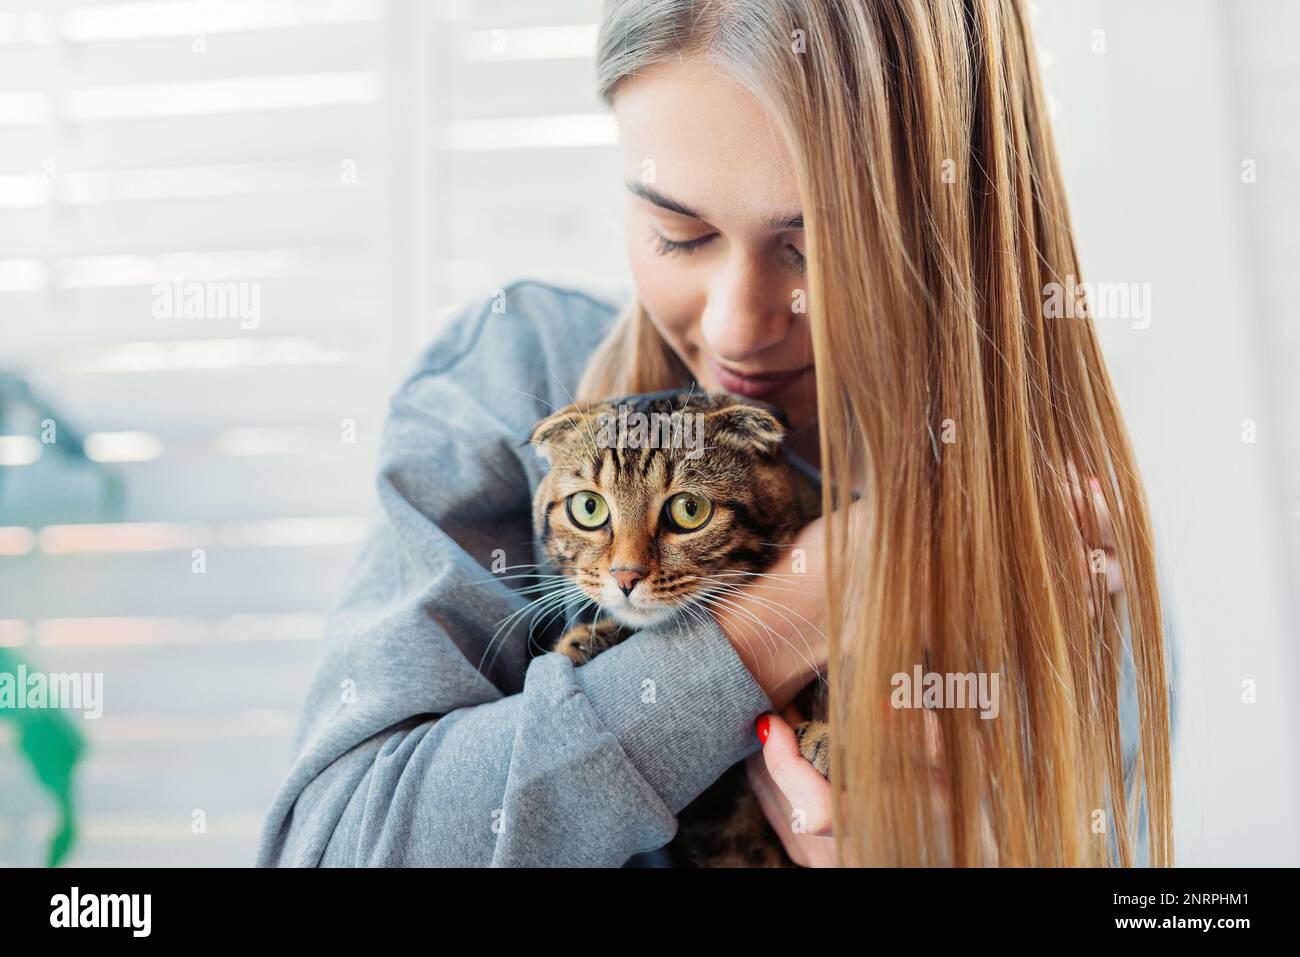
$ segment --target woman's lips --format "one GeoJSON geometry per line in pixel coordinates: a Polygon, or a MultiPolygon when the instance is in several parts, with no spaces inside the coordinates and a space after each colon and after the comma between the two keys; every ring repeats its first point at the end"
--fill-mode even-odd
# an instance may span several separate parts
{"type": "Polygon", "coordinates": [[[802,368],[783,372],[744,374],[731,370],[709,359],[709,364],[724,390],[750,398],[760,399],[779,392],[806,374],[813,368],[812,364],[802,368]]]}

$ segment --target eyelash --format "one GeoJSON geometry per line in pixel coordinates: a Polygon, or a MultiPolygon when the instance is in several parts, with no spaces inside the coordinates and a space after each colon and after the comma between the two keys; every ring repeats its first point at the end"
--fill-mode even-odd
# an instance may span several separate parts
{"type": "Polygon", "coordinates": [[[716,235],[711,234],[688,241],[673,241],[655,231],[655,237],[658,253],[665,256],[692,252],[712,240],[716,235]]]}
{"type": "MultiPolygon", "coordinates": [[[[689,254],[714,239],[717,234],[711,234],[688,241],[673,241],[654,230],[653,232],[658,254],[666,256],[681,254],[689,254]]],[[[795,247],[789,245],[785,248],[788,255],[791,268],[801,274],[806,270],[806,259],[795,247]]]]}

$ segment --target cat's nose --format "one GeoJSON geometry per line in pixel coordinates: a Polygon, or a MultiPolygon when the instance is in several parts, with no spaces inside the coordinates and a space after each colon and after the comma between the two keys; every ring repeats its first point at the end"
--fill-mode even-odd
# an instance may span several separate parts
{"type": "Polygon", "coordinates": [[[644,570],[639,568],[619,567],[610,569],[612,576],[625,596],[629,596],[635,585],[646,576],[644,570]]]}

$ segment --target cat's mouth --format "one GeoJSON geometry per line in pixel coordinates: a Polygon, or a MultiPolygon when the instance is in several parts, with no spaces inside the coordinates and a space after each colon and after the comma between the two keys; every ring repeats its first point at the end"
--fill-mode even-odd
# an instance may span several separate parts
{"type": "Polygon", "coordinates": [[[676,614],[681,604],[680,600],[665,600],[654,597],[648,589],[636,588],[629,594],[624,595],[615,584],[610,581],[598,596],[594,596],[602,611],[625,625],[636,628],[645,628],[665,621],[676,614]]]}
{"type": "Polygon", "coordinates": [[[674,614],[674,607],[662,604],[642,604],[629,597],[620,596],[613,601],[602,597],[598,603],[605,612],[625,625],[638,628],[648,627],[666,620],[674,614]]]}

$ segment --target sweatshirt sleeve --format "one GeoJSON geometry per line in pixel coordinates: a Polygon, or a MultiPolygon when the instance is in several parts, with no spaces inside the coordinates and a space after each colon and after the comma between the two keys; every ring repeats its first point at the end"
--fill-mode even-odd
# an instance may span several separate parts
{"type": "Polygon", "coordinates": [[[673,838],[677,814],[729,767],[759,748],[752,722],[772,705],[711,619],[643,630],[579,668],[557,653],[531,654],[525,586],[537,560],[528,516],[541,465],[526,445],[530,425],[571,390],[587,347],[597,341],[601,316],[585,298],[529,284],[504,290],[504,309],[488,303],[461,314],[394,397],[381,446],[378,491],[382,514],[354,568],[343,600],[328,619],[324,658],[312,683],[295,743],[295,760],[263,826],[259,865],[616,866],[673,838]]]}

